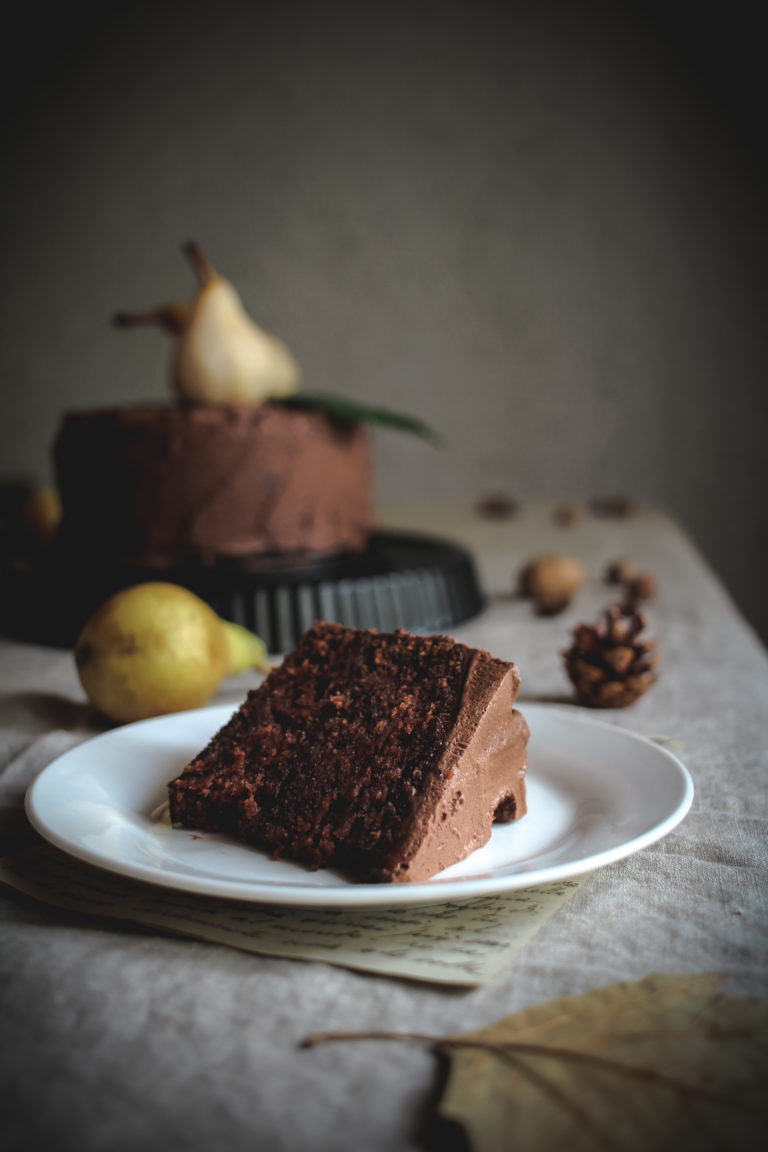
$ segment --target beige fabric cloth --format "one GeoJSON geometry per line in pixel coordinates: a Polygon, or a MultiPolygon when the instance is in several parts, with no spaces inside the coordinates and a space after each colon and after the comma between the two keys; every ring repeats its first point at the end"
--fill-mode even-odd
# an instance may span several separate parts
{"type": "MultiPolygon", "coordinates": [[[[417,1135],[437,1082],[434,1058],[425,1048],[369,1041],[302,1051],[298,1043],[309,1032],[337,1029],[415,1030],[438,1035],[473,1028],[532,1003],[655,972],[723,972],[729,992],[768,996],[768,751],[768,664],[766,652],[682,532],[667,517],[648,509],[623,522],[588,517],[573,529],[556,528],[549,506],[535,504],[510,521],[483,521],[464,508],[395,510],[391,522],[444,534],[472,546],[490,602],[484,614],[454,630],[457,638],[519,662],[524,682],[521,699],[567,699],[568,690],[559,655],[575,622],[594,617],[612,595],[601,579],[606,561],[620,555],[653,572],[661,589],[648,614],[662,654],[660,681],[634,708],[599,717],[633,730],[677,738],[697,789],[690,814],[671,836],[626,860],[597,871],[494,982],[473,992],[418,985],[329,966],[251,955],[221,946],[157,935],[141,927],[81,918],[1,891],[0,1000],[3,1069],[0,1138],[8,1151],[30,1146],[72,1150],[203,1149],[417,1152],[417,1135]],[[537,618],[526,603],[510,596],[518,568],[534,553],[556,547],[583,559],[590,579],[575,603],[560,617],[537,618]]],[[[68,653],[2,641],[0,645],[0,804],[18,808],[31,776],[61,752],[99,731],[88,712],[68,653]]],[[[248,685],[247,676],[227,684],[220,700],[238,700],[248,685]]]]}

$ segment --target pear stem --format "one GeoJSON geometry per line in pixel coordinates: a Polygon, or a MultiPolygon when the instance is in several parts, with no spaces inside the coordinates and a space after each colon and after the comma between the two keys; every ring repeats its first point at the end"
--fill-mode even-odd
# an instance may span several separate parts
{"type": "Polygon", "coordinates": [[[191,264],[194,271],[197,276],[201,286],[205,286],[215,277],[215,273],[212,267],[200,246],[195,241],[190,241],[184,247],[184,252],[191,264]]]}
{"type": "Polygon", "coordinates": [[[173,334],[180,334],[186,326],[186,318],[183,314],[183,309],[176,305],[166,305],[142,312],[118,312],[113,317],[113,323],[118,327],[134,327],[149,324],[158,324],[173,334]]]}

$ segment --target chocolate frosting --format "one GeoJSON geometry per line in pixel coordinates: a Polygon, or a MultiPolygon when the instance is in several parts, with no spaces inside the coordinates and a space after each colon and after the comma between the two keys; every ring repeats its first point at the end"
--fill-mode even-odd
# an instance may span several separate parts
{"type": "Polygon", "coordinates": [[[523,715],[513,707],[521,684],[517,665],[496,659],[479,650],[472,657],[455,726],[406,842],[401,845],[399,863],[388,878],[394,881],[420,882],[469,855],[489,840],[494,819],[518,819],[526,813],[525,784],[529,730],[523,715]]]}
{"type": "Polygon", "coordinates": [[[218,557],[242,557],[250,555],[331,552],[364,547],[372,522],[372,474],[368,436],[361,426],[334,422],[320,412],[294,409],[268,402],[253,406],[186,407],[170,405],[150,405],[68,413],[63,420],[53,450],[63,509],[62,538],[68,549],[110,556],[114,560],[161,569],[195,556],[207,563],[218,557]]]}

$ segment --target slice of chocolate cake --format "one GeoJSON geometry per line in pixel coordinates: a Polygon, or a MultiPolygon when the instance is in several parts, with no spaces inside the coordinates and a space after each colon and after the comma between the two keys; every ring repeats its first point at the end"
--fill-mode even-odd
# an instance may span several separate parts
{"type": "Polygon", "coordinates": [[[169,786],[171,821],[188,828],[228,833],[270,851],[273,856],[297,859],[315,867],[336,866],[365,881],[422,881],[463,858],[489,840],[494,819],[508,821],[524,816],[527,724],[513,706],[521,680],[516,666],[442,636],[420,637],[401,632],[385,634],[320,622],[303,635],[296,649],[276,667],[204,749],[169,786]]]}

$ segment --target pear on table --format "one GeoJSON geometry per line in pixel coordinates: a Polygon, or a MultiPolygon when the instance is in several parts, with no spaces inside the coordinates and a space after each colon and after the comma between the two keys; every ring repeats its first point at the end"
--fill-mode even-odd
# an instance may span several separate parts
{"type": "Polygon", "coordinates": [[[198,291],[192,301],[170,303],[145,312],[120,312],[115,317],[115,324],[127,327],[150,323],[160,324],[175,340],[172,371],[173,387],[181,400],[202,405],[231,404],[257,404],[269,398],[287,396],[297,391],[300,377],[298,365],[285,344],[259,327],[248,315],[234,286],[211,267],[199,245],[189,242],[184,250],[198,279],[198,291]]]}
{"type": "Polygon", "coordinates": [[[182,586],[160,581],[138,584],[117,592],[100,605],[85,624],[75,644],[74,657],[79,679],[92,706],[112,722],[123,723],[204,706],[215,693],[222,679],[252,669],[268,672],[271,667],[263,640],[240,625],[221,619],[208,604],[182,586]]]}

